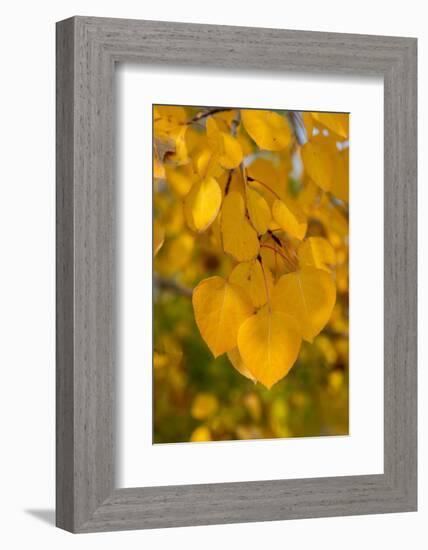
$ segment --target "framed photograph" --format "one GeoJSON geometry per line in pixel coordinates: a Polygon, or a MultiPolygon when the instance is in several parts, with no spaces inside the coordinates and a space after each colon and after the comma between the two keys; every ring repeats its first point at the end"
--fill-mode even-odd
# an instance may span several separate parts
{"type": "Polygon", "coordinates": [[[416,162],[417,156],[416,39],[131,20],[73,17],[57,25],[57,526],[74,533],[409,511],[417,509],[416,234],[416,162]]]}

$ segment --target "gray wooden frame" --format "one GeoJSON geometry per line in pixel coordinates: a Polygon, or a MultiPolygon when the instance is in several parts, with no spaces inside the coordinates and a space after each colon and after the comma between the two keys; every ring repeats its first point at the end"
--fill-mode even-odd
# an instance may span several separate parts
{"type": "Polygon", "coordinates": [[[416,266],[416,164],[417,156],[416,39],[129,20],[75,17],[57,23],[57,458],[57,526],[73,532],[84,532],[241,522],[408,511],[417,510],[416,266]],[[115,62],[130,62],[270,71],[331,72],[342,74],[381,75],[384,79],[385,287],[384,337],[384,474],[375,475],[184,486],[115,489],[114,483],[115,434],[114,430],[115,296],[115,217],[113,97],[115,62]]]}

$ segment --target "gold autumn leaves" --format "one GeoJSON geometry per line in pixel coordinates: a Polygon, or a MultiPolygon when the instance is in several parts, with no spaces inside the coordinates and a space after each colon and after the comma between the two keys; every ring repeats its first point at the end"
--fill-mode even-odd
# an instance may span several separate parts
{"type": "MultiPolygon", "coordinates": [[[[190,119],[184,108],[156,106],[154,112],[155,156],[154,168],[155,178],[164,178],[173,192],[182,198],[184,220],[192,234],[203,236],[209,232],[218,242],[222,252],[232,259],[232,268],[225,278],[217,275],[201,280],[193,290],[192,300],[195,319],[201,335],[215,357],[227,353],[230,362],[241,374],[270,388],[290,371],[299,354],[302,340],[312,342],[329,321],[336,301],[336,287],[334,276],[335,252],[328,240],[322,236],[307,237],[309,206],[320,189],[322,200],[336,200],[344,204],[348,199],[348,147],[342,145],[348,138],[347,115],[307,113],[302,118],[307,138],[304,144],[298,144],[293,127],[285,115],[265,110],[224,109],[200,110],[190,119]],[[297,201],[287,192],[288,180],[279,178],[275,167],[288,159],[295,154],[301,159],[310,190],[297,201]]],[[[161,248],[165,238],[165,228],[156,219],[153,230],[155,255],[161,248]]]]}

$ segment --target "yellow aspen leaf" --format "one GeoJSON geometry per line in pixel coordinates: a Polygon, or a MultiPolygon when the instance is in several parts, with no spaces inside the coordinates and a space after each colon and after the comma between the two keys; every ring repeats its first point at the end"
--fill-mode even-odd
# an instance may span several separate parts
{"type": "Polygon", "coordinates": [[[203,442],[212,441],[212,437],[211,432],[209,428],[205,426],[198,426],[192,433],[190,437],[190,441],[193,442],[203,442]]]}
{"type": "Polygon", "coordinates": [[[157,220],[155,220],[153,224],[153,252],[154,256],[156,255],[162,246],[164,242],[165,236],[165,229],[161,223],[157,220]]]}
{"type": "Polygon", "coordinates": [[[219,211],[221,205],[222,197],[220,186],[214,178],[209,178],[199,182],[194,185],[186,197],[184,203],[184,210],[187,223],[191,229],[199,233],[205,231],[215,219],[219,211]]]}
{"type": "Polygon", "coordinates": [[[227,353],[228,358],[232,365],[240,374],[254,382],[257,382],[253,376],[245,365],[237,347],[227,353]]]}
{"type": "Polygon", "coordinates": [[[179,136],[184,135],[187,128],[186,124],[186,113],[184,108],[179,106],[164,106],[158,105],[154,107],[153,119],[154,123],[154,132],[155,136],[161,139],[171,139],[175,140],[179,136]]]}
{"type": "Polygon", "coordinates": [[[306,217],[297,207],[293,209],[283,201],[278,199],[273,202],[272,211],[274,221],[279,225],[281,229],[285,231],[290,235],[300,240],[301,240],[305,237],[307,229],[307,221],[306,217]]]}
{"type": "Polygon", "coordinates": [[[277,251],[277,247],[273,246],[269,248],[262,246],[260,252],[262,259],[264,268],[268,268],[276,278],[284,273],[289,271],[289,265],[286,261],[281,253],[281,250],[277,251]]]}
{"type": "Polygon", "coordinates": [[[229,110],[223,111],[218,112],[211,116],[220,124],[225,124],[229,129],[232,125],[232,124],[237,117],[237,110],[233,109],[229,110]]]}
{"type": "Polygon", "coordinates": [[[299,332],[306,341],[311,342],[321,331],[330,319],[336,300],[336,288],[332,276],[326,271],[310,267],[305,267],[300,270],[282,276],[277,283],[273,291],[272,300],[272,306],[275,311],[280,311],[291,316],[296,320],[299,332]]]}
{"type": "Polygon", "coordinates": [[[179,271],[188,264],[193,253],[194,245],[194,240],[193,236],[187,233],[181,233],[175,237],[168,239],[156,259],[156,271],[161,274],[169,276],[179,271]]]}
{"type": "Polygon", "coordinates": [[[180,165],[188,162],[188,154],[185,139],[188,127],[186,123],[186,112],[182,107],[176,106],[158,106],[154,107],[153,119],[154,123],[154,133],[157,152],[160,160],[165,163],[180,165]]]}
{"type": "Polygon", "coordinates": [[[318,185],[317,185],[309,178],[305,178],[303,185],[299,192],[296,200],[299,206],[306,215],[310,215],[315,209],[316,211],[319,201],[319,196],[322,192],[318,185]]]}
{"type": "Polygon", "coordinates": [[[273,278],[271,272],[267,266],[262,267],[259,261],[256,259],[249,262],[243,262],[236,265],[229,277],[229,281],[242,287],[247,293],[256,308],[260,307],[266,303],[268,299],[266,291],[266,285],[270,295],[273,289],[273,278]]]}
{"type": "Polygon", "coordinates": [[[190,190],[192,186],[198,179],[197,175],[194,171],[191,163],[189,163],[181,166],[165,165],[165,173],[166,179],[171,189],[178,195],[182,197],[186,196],[190,190]]]}
{"type": "Polygon", "coordinates": [[[291,147],[280,152],[279,157],[279,163],[277,168],[280,184],[283,190],[279,192],[280,196],[282,191],[284,194],[288,194],[289,188],[289,177],[294,168],[291,147]]]}
{"type": "Polygon", "coordinates": [[[344,140],[348,139],[349,133],[349,115],[342,113],[333,113],[313,112],[312,115],[315,120],[320,123],[326,128],[335,134],[340,138],[344,140]]]}
{"type": "Polygon", "coordinates": [[[206,147],[199,150],[194,156],[194,162],[195,168],[199,176],[202,178],[211,176],[213,172],[216,168],[216,159],[213,151],[208,147],[206,147]]]}
{"type": "Polygon", "coordinates": [[[273,162],[263,158],[258,158],[247,167],[247,176],[251,186],[258,190],[265,198],[270,206],[276,198],[284,199],[286,188],[283,180],[281,180],[278,169],[274,166],[273,162]]]}
{"type": "Polygon", "coordinates": [[[209,116],[206,120],[205,129],[206,127],[206,134],[208,143],[213,149],[217,151],[220,147],[220,134],[226,130],[227,126],[223,125],[220,121],[216,121],[213,116],[209,116]]]}
{"type": "Polygon", "coordinates": [[[336,197],[347,203],[349,202],[349,148],[346,148],[341,151],[338,151],[334,159],[332,182],[330,192],[336,197]]]}
{"type": "Polygon", "coordinates": [[[221,135],[222,140],[219,158],[219,161],[222,166],[227,169],[232,169],[237,167],[241,163],[243,158],[243,154],[242,149],[237,139],[230,135],[222,132],[221,135]]]}
{"type": "MultiPolygon", "coordinates": [[[[226,133],[230,134],[230,127],[226,121],[221,119],[218,115],[218,113],[206,118],[206,127],[208,123],[208,121],[214,122],[216,128],[220,131],[226,133]]],[[[207,132],[207,137],[209,140],[209,136],[207,132]]]]}
{"type": "Polygon", "coordinates": [[[314,121],[312,114],[313,113],[307,112],[303,112],[302,115],[303,123],[306,131],[306,135],[308,140],[311,139],[312,135],[313,135],[314,121]]]}
{"type": "Polygon", "coordinates": [[[247,174],[251,176],[257,180],[260,180],[275,188],[277,184],[278,176],[277,164],[271,159],[266,158],[262,157],[256,157],[247,168],[247,174]]]}
{"type": "Polygon", "coordinates": [[[244,156],[247,156],[254,152],[254,143],[253,141],[245,130],[242,124],[241,124],[238,129],[236,137],[241,146],[242,151],[244,156]]]}
{"type": "Polygon", "coordinates": [[[206,132],[197,131],[190,127],[186,133],[186,147],[194,170],[202,180],[207,177],[214,177],[217,179],[225,170],[219,165],[217,153],[211,146],[207,137],[206,132]]]}
{"type": "Polygon", "coordinates": [[[213,177],[218,178],[224,173],[224,169],[222,167],[219,163],[218,155],[216,153],[213,149],[207,146],[208,147],[203,148],[196,153],[193,160],[196,171],[202,179],[213,177]]]}
{"type": "Polygon", "coordinates": [[[185,141],[187,150],[189,155],[192,156],[198,151],[207,146],[207,141],[205,132],[201,131],[201,129],[197,128],[190,124],[187,128],[185,135],[185,141]]]}
{"type": "Polygon", "coordinates": [[[224,250],[231,255],[238,261],[249,261],[257,256],[260,248],[257,233],[250,224],[246,217],[245,210],[244,200],[241,194],[235,191],[231,191],[224,197],[222,212],[221,226],[224,250]]]}
{"type": "Polygon", "coordinates": [[[309,237],[299,246],[298,253],[300,267],[309,266],[324,270],[331,273],[331,267],[335,265],[336,261],[334,249],[328,241],[321,237],[309,237]]]}
{"type": "Polygon", "coordinates": [[[268,204],[264,198],[254,189],[247,189],[247,207],[250,220],[253,226],[260,235],[266,233],[271,220],[271,212],[268,204]]]}
{"type": "Polygon", "coordinates": [[[270,311],[267,306],[260,310],[257,314],[250,317],[242,324],[238,334],[238,347],[243,361],[252,375],[265,386],[269,389],[288,373],[297,359],[301,344],[301,338],[297,331],[293,319],[284,313],[276,311],[270,311]]]}
{"type": "Polygon", "coordinates": [[[261,149],[273,151],[279,151],[288,147],[291,141],[291,130],[285,118],[277,113],[266,110],[243,110],[241,112],[242,120],[246,130],[251,137],[261,149]]]}
{"type": "Polygon", "coordinates": [[[348,217],[332,204],[327,196],[325,198],[318,212],[318,217],[324,224],[328,236],[330,240],[337,238],[337,234],[344,240],[349,234],[349,222],[348,217]]]}
{"type": "Polygon", "coordinates": [[[192,300],[196,323],[202,337],[215,357],[233,349],[237,344],[237,336],[240,325],[253,313],[253,306],[245,291],[238,285],[226,281],[221,277],[215,276],[203,280],[194,288],[192,300]]]}
{"type": "Polygon", "coordinates": [[[217,411],[218,407],[218,401],[215,395],[208,393],[199,393],[194,400],[191,407],[191,414],[195,419],[200,420],[204,420],[210,417],[217,411]]]}
{"type": "Polygon", "coordinates": [[[324,143],[321,141],[308,142],[301,147],[301,155],[305,170],[308,176],[320,187],[327,192],[331,189],[333,173],[333,162],[330,143],[324,143]]]}
{"type": "Polygon", "coordinates": [[[215,153],[221,166],[227,169],[232,169],[237,167],[242,162],[243,156],[242,149],[237,139],[228,133],[220,130],[218,125],[214,118],[210,117],[207,119],[206,126],[207,134],[209,143],[212,149],[215,153]]]}
{"type": "Polygon", "coordinates": [[[231,171],[223,172],[222,176],[218,179],[223,195],[225,195],[232,191],[236,191],[240,193],[244,193],[245,188],[245,184],[242,172],[239,168],[231,171]]]}

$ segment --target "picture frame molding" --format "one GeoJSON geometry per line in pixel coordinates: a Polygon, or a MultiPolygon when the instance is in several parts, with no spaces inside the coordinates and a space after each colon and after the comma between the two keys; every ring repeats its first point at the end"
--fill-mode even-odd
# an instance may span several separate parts
{"type": "Polygon", "coordinates": [[[417,101],[417,40],[410,38],[85,17],[74,17],[57,23],[56,46],[56,163],[57,211],[56,262],[56,525],[74,533],[349,515],[415,511],[417,507],[417,101]],[[114,485],[116,448],[115,391],[116,319],[115,284],[116,217],[114,107],[114,74],[116,62],[277,72],[335,73],[345,75],[376,75],[384,78],[384,474],[119,489],[114,485]]]}

